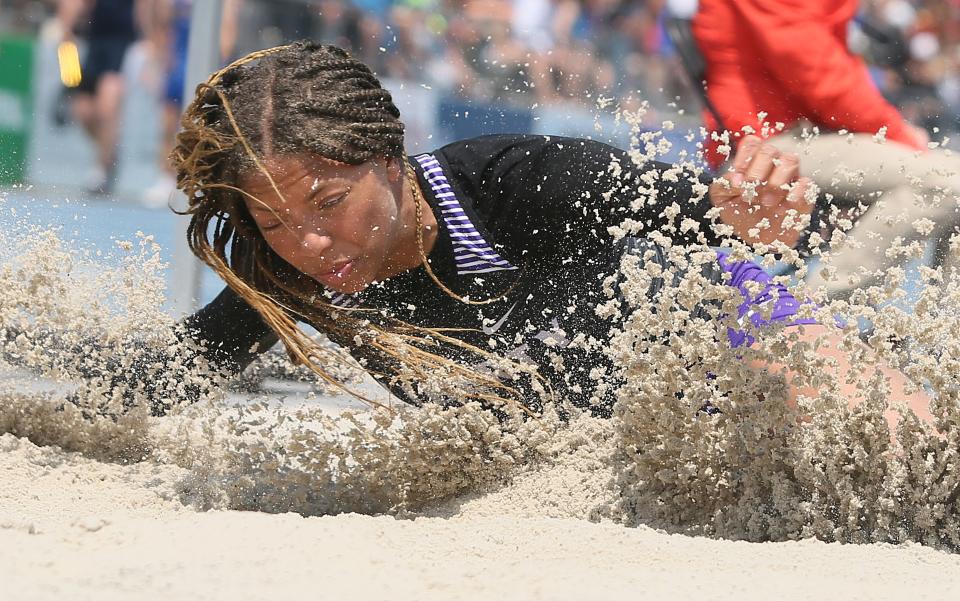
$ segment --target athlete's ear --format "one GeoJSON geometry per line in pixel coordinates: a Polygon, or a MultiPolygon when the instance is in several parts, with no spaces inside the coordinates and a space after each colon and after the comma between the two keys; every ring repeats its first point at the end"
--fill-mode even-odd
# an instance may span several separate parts
{"type": "Polygon", "coordinates": [[[403,162],[404,158],[393,157],[387,158],[387,164],[386,166],[388,178],[391,183],[396,183],[403,180],[405,176],[405,171],[403,162]]]}

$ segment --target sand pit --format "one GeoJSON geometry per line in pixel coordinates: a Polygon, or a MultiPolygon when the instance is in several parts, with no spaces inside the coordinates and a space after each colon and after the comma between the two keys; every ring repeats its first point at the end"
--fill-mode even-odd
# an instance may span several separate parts
{"type": "MultiPolygon", "coordinates": [[[[181,470],[149,462],[128,466],[109,465],[5,435],[0,438],[0,574],[9,599],[247,599],[307,597],[317,599],[604,599],[627,598],[803,599],[818,598],[871,599],[917,598],[950,599],[960,593],[960,557],[919,546],[828,544],[813,540],[777,543],[747,543],[668,534],[645,527],[632,528],[565,517],[538,517],[515,507],[518,494],[544,491],[521,479],[514,489],[464,501],[446,517],[373,517],[355,514],[322,517],[230,511],[197,511],[181,503],[170,486],[181,470]]],[[[572,480],[544,475],[559,494],[572,480]]],[[[555,508],[544,513],[558,515],[565,509],[555,508]]]]}
{"type": "MultiPolygon", "coordinates": [[[[754,347],[737,350],[715,343],[725,324],[693,323],[680,311],[651,312],[649,306],[607,307],[629,314],[607,350],[625,379],[612,420],[575,415],[564,423],[550,407],[540,419],[502,421],[476,406],[351,410],[323,402],[327,389],[308,389],[308,403],[282,402],[291,395],[266,392],[224,400],[220,382],[169,336],[173,319],[162,311],[161,265],[151,237],[118,244],[119,266],[104,267],[100,255],[42,228],[12,228],[0,237],[6,252],[0,282],[3,361],[28,371],[0,384],[0,588],[13,599],[308,598],[461,599],[771,598],[956,598],[960,591],[960,340],[960,286],[941,288],[933,277],[911,314],[878,302],[897,298],[896,288],[871,290],[864,301],[823,308],[822,322],[868,316],[876,327],[869,356],[852,328],[843,329],[843,350],[856,358],[857,410],[838,392],[836,373],[817,348],[788,341],[787,331],[768,331],[754,347]],[[888,430],[883,414],[903,400],[890,394],[873,355],[902,369],[937,400],[931,405],[938,433],[907,414],[896,432],[888,430]],[[163,361],[150,364],[154,396],[166,394],[174,411],[165,418],[150,417],[147,403],[125,405],[111,378],[145,356],[143,348],[163,349],[163,361]],[[746,373],[745,357],[787,364],[819,391],[792,408],[784,402],[781,376],[746,373]],[[175,406],[191,385],[203,400],[188,408],[175,406]],[[655,327],[684,336],[650,337],[655,327]],[[721,412],[704,413],[705,402],[721,412]]],[[[658,296],[658,304],[685,307],[706,294],[730,302],[692,276],[658,296]]],[[[651,274],[626,268],[626,286],[640,298],[651,274]]]]}

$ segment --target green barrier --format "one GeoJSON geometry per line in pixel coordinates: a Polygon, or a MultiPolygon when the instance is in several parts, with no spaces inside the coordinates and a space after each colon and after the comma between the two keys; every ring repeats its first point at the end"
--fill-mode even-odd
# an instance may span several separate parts
{"type": "Polygon", "coordinates": [[[23,181],[25,173],[27,152],[31,120],[31,94],[34,48],[34,39],[14,36],[0,36],[0,184],[18,183],[23,181]]]}

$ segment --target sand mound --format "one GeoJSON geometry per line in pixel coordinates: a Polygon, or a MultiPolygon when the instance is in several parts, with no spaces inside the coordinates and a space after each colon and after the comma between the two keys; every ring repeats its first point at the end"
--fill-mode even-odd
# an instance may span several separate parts
{"type": "Polygon", "coordinates": [[[590,506],[583,491],[603,482],[609,471],[602,462],[582,473],[566,465],[519,476],[511,486],[444,506],[445,517],[340,515],[312,517],[218,510],[198,512],[183,503],[173,485],[187,474],[184,469],[151,461],[120,467],[6,435],[0,436],[0,572],[6,590],[17,599],[259,599],[268,594],[275,597],[429,599],[601,599],[628,598],[807,599],[814,597],[857,599],[907,598],[921,591],[930,598],[953,598],[960,590],[960,557],[919,546],[843,545],[811,541],[760,544],[707,539],[575,519],[590,506]]]}

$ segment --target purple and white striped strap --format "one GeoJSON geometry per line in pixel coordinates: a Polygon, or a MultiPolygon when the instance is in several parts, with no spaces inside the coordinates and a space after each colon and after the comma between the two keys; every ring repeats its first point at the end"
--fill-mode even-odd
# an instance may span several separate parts
{"type": "Polygon", "coordinates": [[[516,269],[517,268],[498,255],[480,234],[463,209],[455,195],[436,157],[430,154],[422,154],[415,157],[423,170],[430,185],[445,224],[450,234],[453,246],[455,263],[459,275],[473,274],[516,269]]]}

